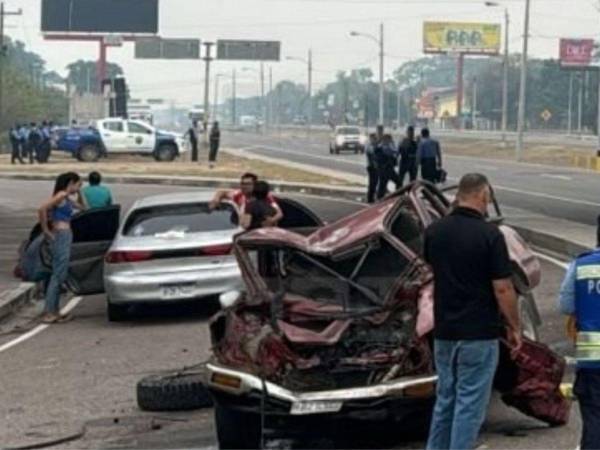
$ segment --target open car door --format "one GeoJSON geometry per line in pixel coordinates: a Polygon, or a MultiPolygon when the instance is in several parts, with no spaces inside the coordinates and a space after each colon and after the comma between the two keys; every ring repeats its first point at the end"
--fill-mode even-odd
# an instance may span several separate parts
{"type": "MultiPolygon", "coordinates": [[[[73,235],[73,240],[68,277],[66,283],[70,291],[77,295],[89,295],[100,294],[104,292],[103,271],[104,257],[110,246],[119,228],[120,212],[120,206],[115,205],[109,207],[84,211],[73,218],[71,224],[73,235]]],[[[42,250],[42,260],[47,267],[51,267],[52,258],[49,245],[45,245],[42,250]]]]}
{"type": "Polygon", "coordinates": [[[277,197],[276,200],[282,211],[283,217],[278,226],[284,229],[291,230],[300,234],[306,235],[324,225],[323,220],[313,211],[299,202],[288,198],[283,198],[277,197]]]}

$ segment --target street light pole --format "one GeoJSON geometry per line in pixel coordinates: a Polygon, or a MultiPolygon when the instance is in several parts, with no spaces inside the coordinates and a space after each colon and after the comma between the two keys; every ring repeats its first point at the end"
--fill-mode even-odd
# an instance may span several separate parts
{"type": "Polygon", "coordinates": [[[569,83],[568,106],[568,135],[570,136],[572,133],[572,117],[573,95],[573,88],[574,78],[572,70],[570,73],[569,83]]]}
{"type": "Polygon", "coordinates": [[[308,54],[308,106],[307,129],[307,133],[310,139],[311,134],[311,130],[313,118],[312,92],[312,73],[313,69],[312,54],[312,49],[309,49],[308,54]]]}
{"type": "Polygon", "coordinates": [[[379,41],[380,51],[380,65],[379,84],[380,82],[379,91],[379,125],[384,126],[384,25],[382,22],[380,25],[380,37],[379,41]]]}
{"type": "Polygon", "coordinates": [[[236,99],[237,94],[236,92],[237,86],[236,88],[237,78],[236,70],[235,67],[232,71],[232,123],[234,127],[237,125],[237,114],[236,107],[237,97],[236,99]]]}
{"type": "Polygon", "coordinates": [[[516,155],[517,162],[521,160],[523,155],[523,143],[525,123],[526,101],[527,64],[528,52],[529,27],[530,23],[530,12],[531,0],[526,0],[525,7],[524,35],[523,38],[523,47],[521,63],[520,86],[518,116],[517,134],[516,155]]]}
{"type": "Polygon", "coordinates": [[[508,89],[509,67],[509,32],[510,20],[508,8],[505,8],[505,41],[504,56],[503,79],[502,104],[502,138],[503,146],[506,147],[508,114],[508,89]]]}
{"type": "Polygon", "coordinates": [[[205,50],[205,57],[203,58],[205,62],[205,81],[204,104],[204,131],[205,143],[208,144],[208,123],[210,119],[209,93],[210,83],[210,64],[213,59],[211,56],[211,49],[214,43],[210,42],[204,42],[205,50]]]}

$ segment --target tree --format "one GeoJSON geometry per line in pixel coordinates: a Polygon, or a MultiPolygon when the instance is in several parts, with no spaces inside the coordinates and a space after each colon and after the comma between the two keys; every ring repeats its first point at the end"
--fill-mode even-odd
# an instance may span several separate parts
{"type": "MultiPolygon", "coordinates": [[[[100,83],[99,82],[97,74],[96,61],[89,61],[79,60],[70,64],[66,67],[68,71],[67,79],[72,87],[74,87],[79,93],[88,92],[98,92],[100,83]]],[[[108,63],[107,66],[107,78],[113,78],[124,74],[123,70],[118,64],[108,63]]]]}

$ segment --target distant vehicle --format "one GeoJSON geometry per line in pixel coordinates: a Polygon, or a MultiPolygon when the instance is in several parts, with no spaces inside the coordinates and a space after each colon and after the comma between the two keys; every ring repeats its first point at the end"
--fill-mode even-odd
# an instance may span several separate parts
{"type": "Polygon", "coordinates": [[[242,287],[241,277],[237,261],[232,253],[233,237],[240,232],[238,210],[233,203],[222,203],[217,210],[211,211],[208,206],[213,196],[208,192],[191,192],[148,197],[137,201],[127,214],[105,258],[104,273],[104,284],[107,297],[107,312],[110,321],[126,320],[129,307],[134,304],[200,299],[242,287]]]}
{"type": "Polygon", "coordinates": [[[104,155],[126,153],[152,156],[158,161],[172,161],[178,156],[186,151],[186,147],[183,137],[175,134],[159,130],[140,120],[126,120],[118,118],[109,118],[95,122],[94,126],[86,128],[74,127],[60,133],[57,143],[57,149],[69,152],[75,157],[82,161],[89,162],[94,162],[104,155]]]}
{"type": "Polygon", "coordinates": [[[239,120],[240,120],[240,125],[243,127],[253,127],[259,124],[260,122],[256,116],[252,115],[242,115],[239,120]]]}
{"type": "Polygon", "coordinates": [[[294,126],[295,125],[302,126],[306,125],[308,121],[306,116],[300,115],[294,117],[292,122],[294,126]]]}
{"type": "Polygon", "coordinates": [[[345,125],[343,126],[337,126],[333,132],[330,139],[329,148],[330,154],[338,154],[342,151],[354,151],[355,154],[364,153],[367,140],[366,136],[361,131],[359,127],[355,126],[349,126],[345,125]]]}
{"type": "Polygon", "coordinates": [[[203,108],[199,108],[195,107],[189,111],[188,116],[188,117],[191,123],[195,121],[199,123],[197,124],[203,124],[205,121],[205,113],[203,108]]]}

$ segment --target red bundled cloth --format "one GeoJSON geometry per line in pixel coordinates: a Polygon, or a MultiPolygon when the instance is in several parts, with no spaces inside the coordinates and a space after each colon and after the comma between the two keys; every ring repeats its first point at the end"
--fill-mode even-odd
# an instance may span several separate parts
{"type": "Polygon", "coordinates": [[[502,386],[497,386],[501,392],[503,401],[508,405],[516,408],[525,414],[547,423],[552,426],[560,426],[568,423],[570,412],[571,402],[562,395],[560,389],[566,366],[565,359],[556,354],[545,345],[523,338],[523,347],[511,355],[512,350],[507,342],[503,342],[502,359],[497,381],[502,386]]]}

